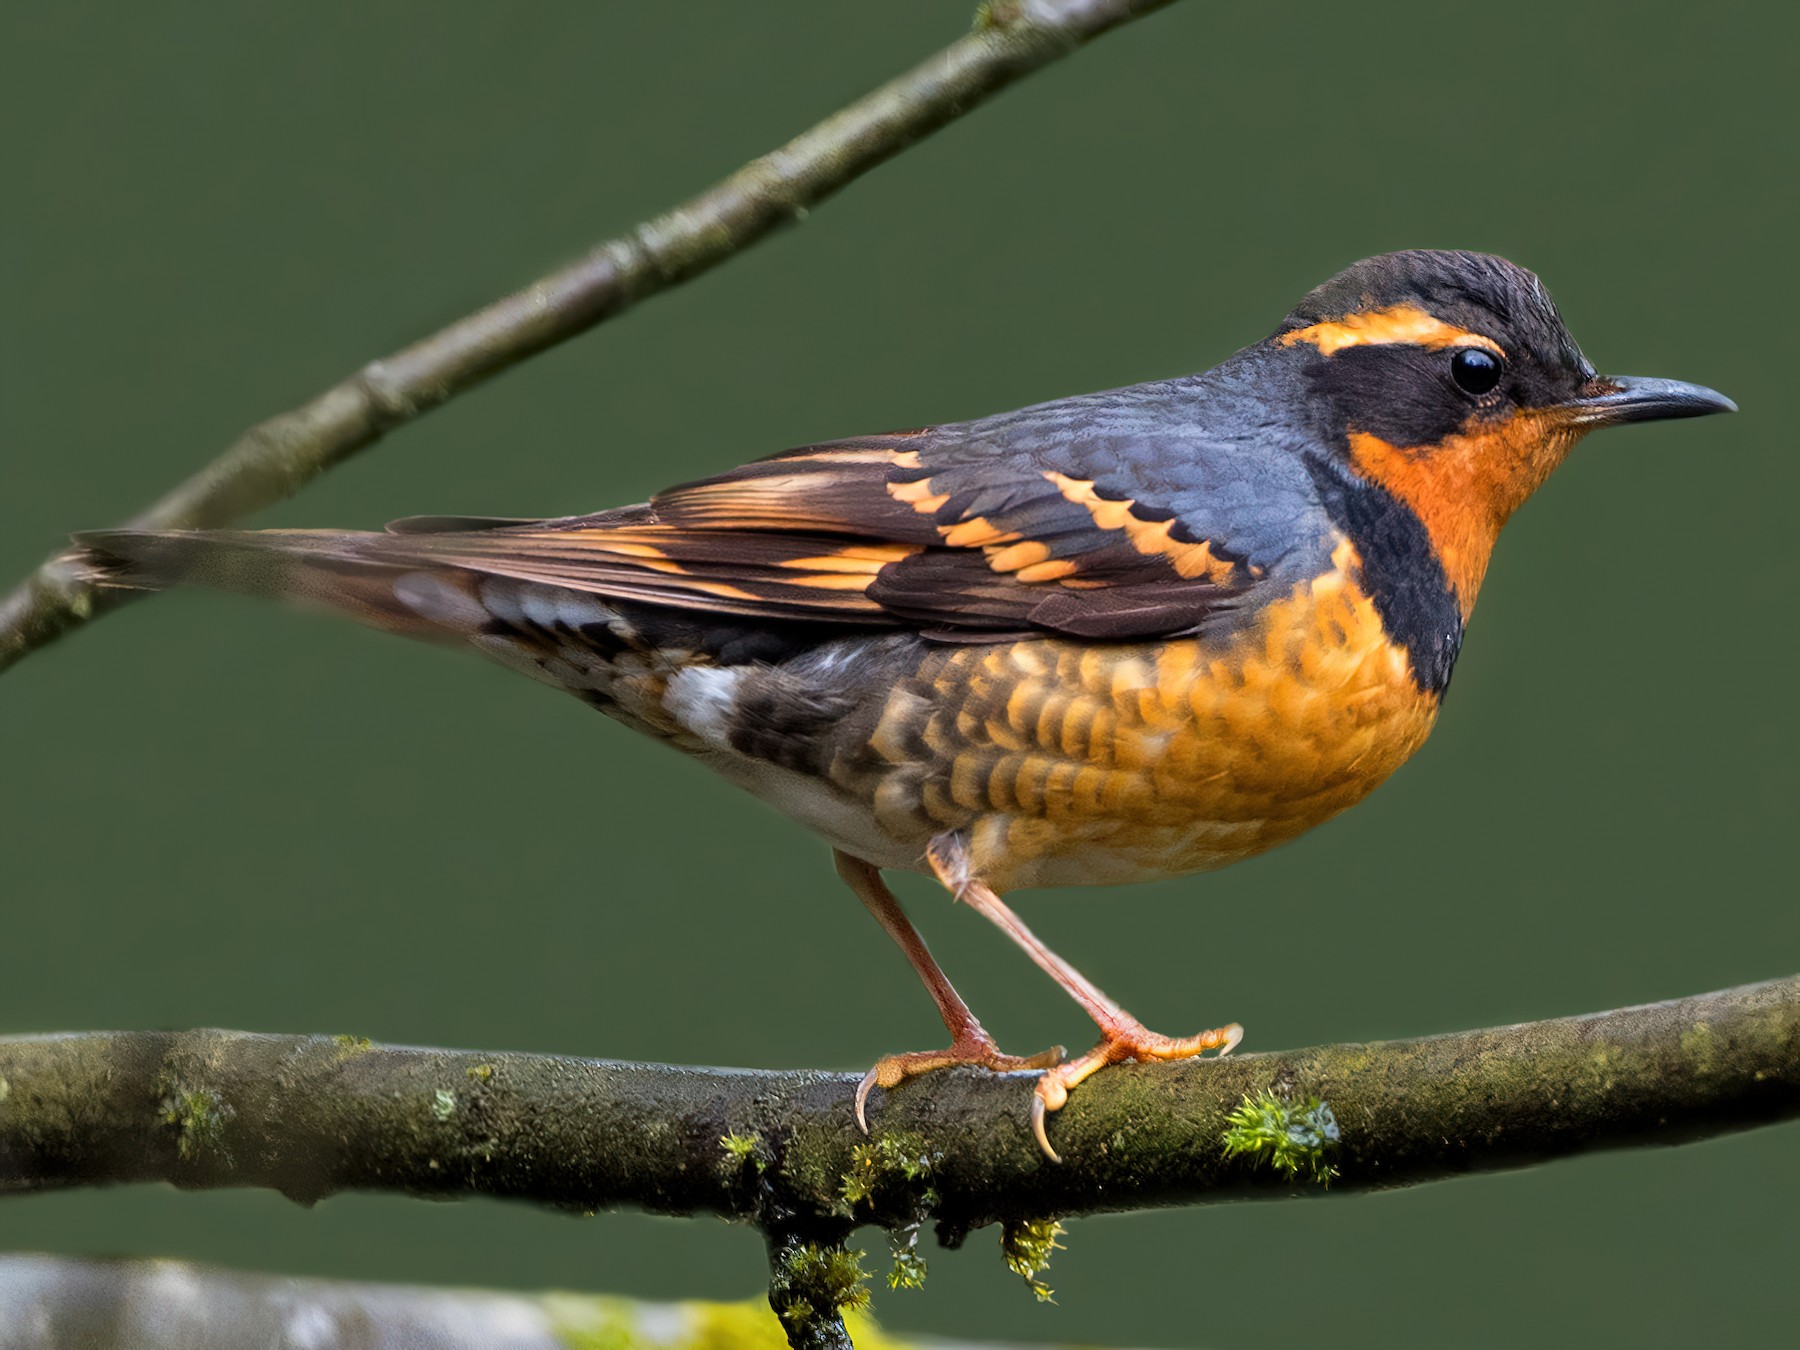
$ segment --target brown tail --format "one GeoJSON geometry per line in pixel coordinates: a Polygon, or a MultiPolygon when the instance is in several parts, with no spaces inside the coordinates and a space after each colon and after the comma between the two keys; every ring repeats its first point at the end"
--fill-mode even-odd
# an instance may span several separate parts
{"type": "MultiPolygon", "coordinates": [[[[369,626],[420,637],[467,636],[452,624],[430,621],[397,594],[396,587],[418,586],[421,575],[454,569],[422,568],[416,560],[380,556],[380,542],[392,537],[377,533],[301,530],[233,531],[150,531],[116,530],[79,533],[73,539],[85,550],[89,572],[101,586],[155,591],[183,584],[195,584],[255,596],[287,599],[307,607],[346,613],[369,626]]],[[[460,588],[458,577],[445,589],[460,588]]],[[[445,578],[428,583],[442,587],[445,578]]]]}

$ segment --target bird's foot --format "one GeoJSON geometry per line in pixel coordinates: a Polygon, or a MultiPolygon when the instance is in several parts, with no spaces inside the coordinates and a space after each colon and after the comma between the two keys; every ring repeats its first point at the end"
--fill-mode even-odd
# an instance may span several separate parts
{"type": "Polygon", "coordinates": [[[1103,1067],[1126,1061],[1176,1060],[1193,1057],[1215,1048],[1220,1056],[1229,1054],[1243,1038],[1243,1028],[1236,1023],[1187,1037],[1172,1037],[1152,1032],[1129,1017],[1120,1016],[1103,1024],[1104,1039],[1087,1054],[1050,1068],[1039,1080],[1032,1106],[1031,1125],[1040,1148],[1051,1161],[1062,1161],[1047,1139],[1046,1116],[1066,1104],[1070,1090],[1103,1067]]]}
{"type": "Polygon", "coordinates": [[[1049,1069],[1060,1063],[1065,1053],[1063,1046],[1055,1046],[1036,1055],[1025,1057],[1005,1054],[985,1031],[977,1029],[958,1036],[946,1049],[890,1055],[879,1060],[860,1081],[855,1096],[855,1118],[863,1134],[870,1133],[866,1118],[866,1100],[874,1087],[890,1090],[908,1079],[939,1069],[964,1065],[977,1066],[997,1072],[1049,1069]]]}

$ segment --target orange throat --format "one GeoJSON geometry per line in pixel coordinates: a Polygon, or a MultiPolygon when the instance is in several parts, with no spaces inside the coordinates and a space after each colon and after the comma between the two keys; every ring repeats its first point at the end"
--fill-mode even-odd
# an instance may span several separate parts
{"type": "Polygon", "coordinates": [[[1425,528],[1452,587],[1465,621],[1470,616],[1498,534],[1511,515],[1565,459],[1581,431],[1543,412],[1526,409],[1496,424],[1480,425],[1430,446],[1398,447],[1371,434],[1351,429],[1348,438],[1352,462],[1361,474],[1384,488],[1413,511],[1425,528]]]}

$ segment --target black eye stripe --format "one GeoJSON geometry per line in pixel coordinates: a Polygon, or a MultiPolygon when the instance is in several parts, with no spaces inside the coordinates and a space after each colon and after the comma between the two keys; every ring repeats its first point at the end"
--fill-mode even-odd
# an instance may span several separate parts
{"type": "Polygon", "coordinates": [[[1303,356],[1310,395],[1302,402],[1320,437],[1329,443],[1342,445],[1347,428],[1366,432],[1399,447],[1433,446],[1465,429],[1471,416],[1493,411],[1504,396],[1515,397],[1528,385],[1534,369],[1527,359],[1516,365],[1485,344],[1467,344],[1451,348],[1399,343],[1348,347],[1327,358],[1303,356]],[[1458,352],[1477,351],[1497,365],[1497,377],[1486,394],[1471,394],[1454,379],[1451,364],[1458,352]]]}
{"type": "Polygon", "coordinates": [[[1463,347],[1455,350],[1451,357],[1451,375],[1458,387],[1468,394],[1479,397],[1492,391],[1499,384],[1504,368],[1501,359],[1483,347],[1463,347]]]}

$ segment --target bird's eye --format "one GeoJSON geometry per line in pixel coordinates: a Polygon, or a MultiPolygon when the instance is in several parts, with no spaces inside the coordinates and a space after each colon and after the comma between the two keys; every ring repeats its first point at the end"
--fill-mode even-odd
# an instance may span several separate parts
{"type": "Polygon", "coordinates": [[[1485,349],[1474,347],[1464,347],[1456,350],[1451,360],[1451,375],[1458,387],[1470,395],[1479,397],[1492,391],[1500,381],[1503,368],[1500,358],[1485,349]]]}

